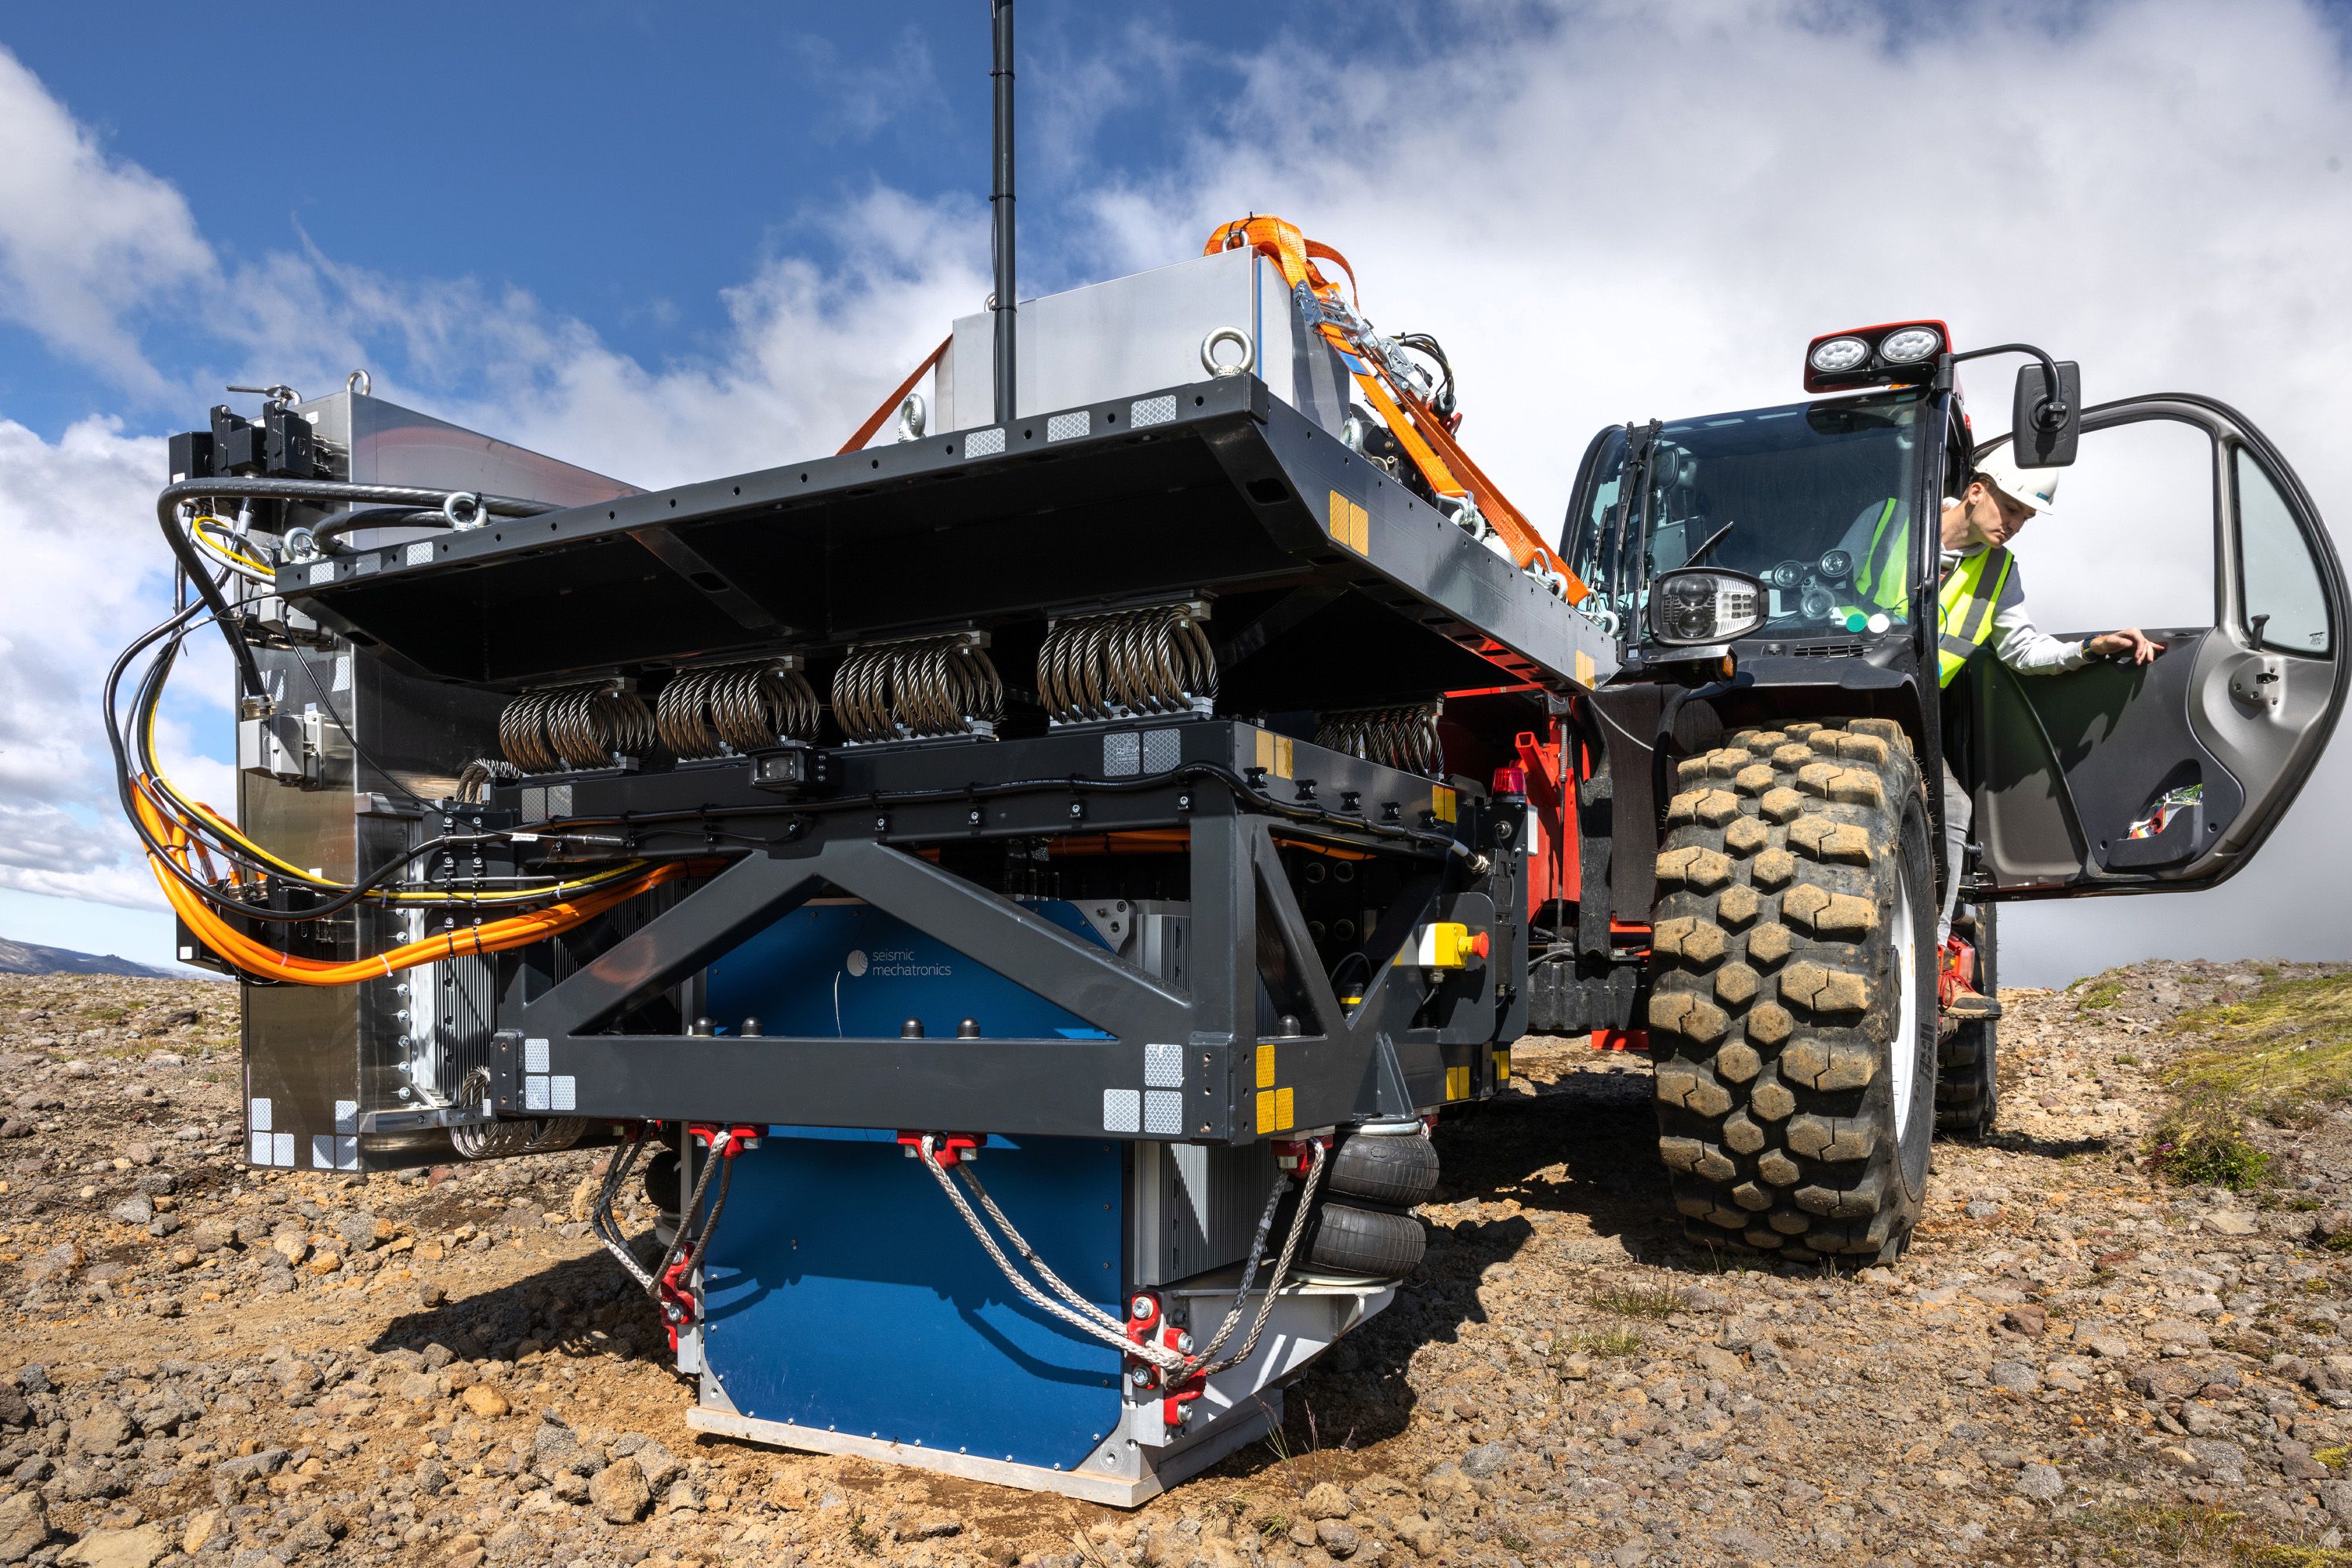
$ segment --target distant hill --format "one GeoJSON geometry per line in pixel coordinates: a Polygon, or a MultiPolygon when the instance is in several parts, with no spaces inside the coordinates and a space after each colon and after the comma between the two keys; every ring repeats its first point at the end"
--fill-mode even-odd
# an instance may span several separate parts
{"type": "Polygon", "coordinates": [[[58,973],[183,979],[191,977],[188,973],[146,965],[110,955],[96,955],[47,946],[0,939],[0,974],[46,975],[58,973]]]}

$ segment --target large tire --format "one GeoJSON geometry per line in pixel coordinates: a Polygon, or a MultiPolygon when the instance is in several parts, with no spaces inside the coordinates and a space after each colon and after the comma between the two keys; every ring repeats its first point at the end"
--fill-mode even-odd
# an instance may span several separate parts
{"type": "MultiPolygon", "coordinates": [[[[1938,1043],[1938,1071],[1936,1099],[1936,1123],[1938,1131],[1969,1140],[1980,1139],[1992,1130],[1998,1114],[1997,1045],[1998,1021],[1990,1018],[1962,1020],[1938,1043]]],[[[1988,995],[1997,995],[1996,926],[1993,905],[1967,911],[1974,923],[1973,938],[1977,952],[1977,988],[1988,995]]]]}
{"type": "Polygon", "coordinates": [[[1663,1159],[1692,1239],[1809,1260],[1828,1257],[1892,1260],[1906,1247],[1925,1196],[1936,1081],[1935,901],[1923,785],[1906,735],[1888,720],[1853,720],[1833,729],[1809,723],[1737,733],[1724,748],[1681,763],[1658,871],[1650,1024],[1663,1159]]]}
{"type": "Polygon", "coordinates": [[[1330,1272],[1401,1279],[1412,1272],[1423,1257],[1427,1237],[1420,1222],[1408,1215],[1326,1202],[1319,1205],[1310,1220],[1307,1251],[1310,1267],[1330,1272]]]}
{"type": "Polygon", "coordinates": [[[1438,1156],[1428,1136],[1421,1133],[1369,1133],[1359,1131],[1349,1136],[1337,1147],[1325,1177],[1325,1186],[1333,1194],[1365,1199],[1377,1204],[1407,1209],[1427,1201],[1436,1186],[1440,1174],[1438,1156]]]}

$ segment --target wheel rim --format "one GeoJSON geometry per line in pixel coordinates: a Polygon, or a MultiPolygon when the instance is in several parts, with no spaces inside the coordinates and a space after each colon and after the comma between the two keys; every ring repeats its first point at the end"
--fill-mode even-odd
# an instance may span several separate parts
{"type": "Polygon", "coordinates": [[[1913,1110],[1914,1089],[1917,1074],[1919,1016],[1916,981],[1918,959],[1915,936],[1911,894],[1907,878],[1897,878],[1894,930],[1898,932],[1899,997],[1895,1033],[1890,1044],[1890,1068],[1895,1132],[1898,1146],[1906,1142],[1913,1110]]]}

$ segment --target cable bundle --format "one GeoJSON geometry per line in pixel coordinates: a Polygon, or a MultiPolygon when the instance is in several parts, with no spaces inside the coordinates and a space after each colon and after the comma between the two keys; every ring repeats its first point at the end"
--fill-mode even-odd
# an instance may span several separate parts
{"type": "Polygon", "coordinates": [[[527,693],[509,704],[499,718],[499,744],[507,759],[528,773],[614,767],[620,755],[641,755],[653,747],[656,732],[654,714],[628,685],[616,680],[527,693]]]}
{"type": "Polygon", "coordinates": [[[1153,715],[1192,715],[1212,706],[1219,684],[1214,655],[1202,625],[1200,606],[1185,603],[1058,620],[1050,626],[1037,659],[1039,698],[1054,723],[1066,724],[1153,715]]]}
{"type": "Polygon", "coordinates": [[[1416,704],[1335,711],[1326,715],[1313,740],[1316,745],[1402,771],[1443,778],[1445,766],[1436,722],[1444,708],[1442,699],[1416,704]]]}
{"type": "Polygon", "coordinates": [[[834,675],[831,707],[845,736],[855,743],[991,734],[1003,711],[1003,683],[978,633],[955,634],[854,647],[834,675]]]}
{"type": "Polygon", "coordinates": [[[679,760],[693,760],[772,749],[788,741],[814,742],[822,715],[818,698],[795,658],[687,670],[673,677],[656,697],[654,723],[659,742],[679,760]]]}

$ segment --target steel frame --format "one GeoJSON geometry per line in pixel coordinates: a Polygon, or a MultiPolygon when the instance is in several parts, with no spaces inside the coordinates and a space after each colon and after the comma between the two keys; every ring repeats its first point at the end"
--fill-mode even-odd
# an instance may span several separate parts
{"type": "MultiPolygon", "coordinates": [[[[541,1113],[523,1080],[540,1074],[573,1080],[563,1111],[593,1118],[726,1121],[851,1127],[901,1126],[1034,1135],[1106,1136],[1105,1091],[1167,1085],[1164,1051],[1148,1061],[1150,1046],[1181,1046],[1181,1122],[1127,1137],[1242,1142],[1262,1136],[1260,1045],[1275,1050],[1272,1074],[1290,1094],[1293,1130],[1409,1114],[1447,1100],[1449,1067],[1491,1088],[1490,1043],[1517,1035],[1526,1006],[1512,981],[1526,963],[1515,854],[1472,859],[1327,821],[1308,827],[1208,778],[1138,779],[1134,790],[1097,797],[1086,786],[1108,781],[1063,771],[1068,788],[1001,798],[985,808],[951,802],[904,808],[777,814],[748,820],[769,842],[561,979],[535,949],[512,964],[493,1053],[493,1105],[505,1113],[541,1113]],[[606,1032],[618,1018],[685,982],[748,937],[827,890],[861,898],[1102,1029],[1108,1039],[853,1039],[606,1032]],[[927,841],[1182,827],[1190,839],[1190,953],[1181,983],[1165,981],[910,851],[927,841]],[[1276,840],[1276,834],[1408,861],[1402,889],[1365,947],[1381,963],[1351,1006],[1328,984],[1276,840]],[[1421,971],[1386,962],[1425,921],[1458,919],[1492,936],[1487,963],[1444,984],[1438,1017],[1414,1023],[1431,999],[1421,971]],[[1258,953],[1266,937],[1281,944],[1305,1004],[1295,1036],[1262,1027],[1258,953]]],[[[976,790],[993,781],[1036,778],[1075,753],[1103,752],[1100,733],[846,754],[847,800],[952,775],[976,790]]],[[[1283,775],[1265,782],[1304,798],[1354,799],[1364,815],[1431,801],[1440,785],[1285,738],[1283,775]]],[[[1188,760],[1254,768],[1267,732],[1229,720],[1171,724],[1188,760]]],[[[601,779],[578,785],[574,810],[590,815],[597,799],[645,802],[695,787],[708,802],[715,774],[601,779]]],[[[1473,841],[1491,826],[1477,803],[1463,802],[1451,830],[1473,841]]]]}

